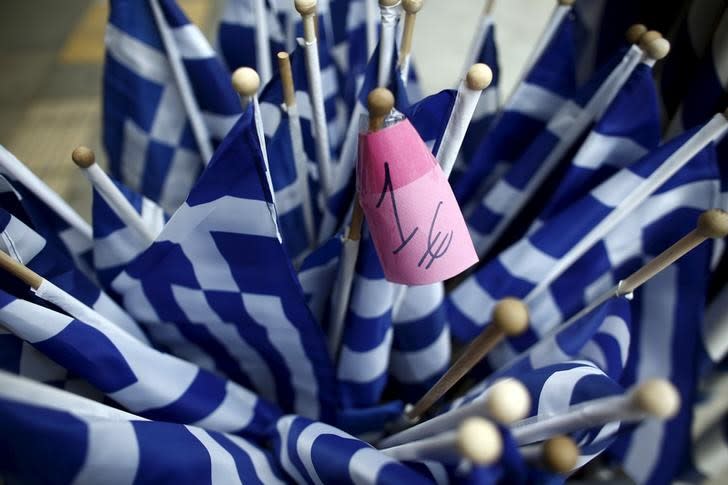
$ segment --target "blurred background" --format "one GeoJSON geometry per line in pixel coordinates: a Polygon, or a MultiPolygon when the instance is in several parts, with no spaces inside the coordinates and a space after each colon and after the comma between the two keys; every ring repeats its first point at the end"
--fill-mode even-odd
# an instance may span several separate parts
{"type": "MultiPolygon", "coordinates": [[[[0,6],[0,142],[76,208],[86,219],[90,217],[90,186],[69,158],[74,147],[83,144],[92,147],[104,164],[100,139],[101,113],[101,81],[104,52],[104,32],[108,11],[107,2],[96,0],[1,0],[0,6]]],[[[425,5],[417,17],[414,45],[415,63],[425,95],[456,86],[485,0],[425,0],[425,5]]],[[[496,23],[502,76],[502,96],[506,96],[518,78],[528,55],[554,6],[554,0],[503,0],[496,3],[494,14],[496,23]]],[[[181,6],[192,20],[212,39],[223,0],[178,0],[181,6]]]]}

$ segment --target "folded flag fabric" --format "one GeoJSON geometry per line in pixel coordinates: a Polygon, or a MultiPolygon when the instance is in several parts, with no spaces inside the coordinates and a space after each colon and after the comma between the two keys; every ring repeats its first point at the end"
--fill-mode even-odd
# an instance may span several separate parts
{"type": "Polygon", "coordinates": [[[63,392],[50,390],[37,384],[19,381],[2,374],[3,389],[0,393],[0,427],[13,436],[13,440],[4,440],[0,446],[0,474],[9,481],[28,483],[98,483],[100,478],[110,483],[159,483],[164,482],[210,484],[223,483],[285,483],[285,474],[276,466],[271,454],[254,443],[240,437],[192,426],[160,421],[152,421],[63,392]]]}
{"type": "Polygon", "coordinates": [[[385,455],[369,445],[334,427],[297,416],[289,416],[281,417],[276,426],[277,434],[274,438],[274,447],[281,466],[293,479],[296,483],[340,483],[344,481],[365,484],[433,483],[428,477],[385,455]]]}
{"type": "Polygon", "coordinates": [[[505,169],[513,162],[518,159],[536,135],[541,132],[551,118],[574,93],[576,88],[575,78],[574,25],[575,20],[572,14],[567,13],[558,17],[550,37],[544,40],[545,45],[507,101],[486,135],[474,151],[467,168],[458,179],[453,188],[460,205],[467,207],[471,201],[479,199],[505,169]]]}
{"type": "MultiPolygon", "coordinates": [[[[70,372],[81,377],[130,411],[148,418],[186,424],[196,424],[214,430],[234,433],[260,438],[279,412],[273,405],[259,399],[249,390],[186,361],[155,350],[139,341],[108,321],[99,319],[92,323],[80,321],[66,315],[1,292],[0,297],[0,318],[9,330],[70,372]]],[[[53,289],[51,284],[46,281],[34,292],[41,298],[53,289]]]]}
{"type": "Polygon", "coordinates": [[[328,421],[334,418],[336,389],[335,375],[326,347],[323,332],[308,308],[302,291],[280,239],[271,189],[254,121],[254,107],[252,103],[222,144],[185,203],[172,217],[153,244],[126,267],[112,283],[125,308],[145,326],[153,342],[190,361],[215,370],[280,405],[285,410],[328,421]]]}
{"type": "Polygon", "coordinates": [[[713,144],[707,145],[660,187],[654,187],[651,176],[659,172],[663,163],[695,134],[695,130],[669,142],[613,176],[539,228],[513,245],[455,289],[448,297],[449,316],[454,334],[460,339],[471,340],[488,321],[493,306],[498,299],[507,296],[525,298],[530,310],[532,324],[524,334],[514,339],[509,339],[508,350],[502,344],[492,355],[494,364],[501,363],[528,347],[547,331],[576,312],[643,262],[650,243],[668,226],[671,212],[677,214],[686,209],[707,210],[720,201],[720,191],[713,144]],[[633,211],[625,211],[624,198],[636,190],[648,197],[633,211]],[[602,230],[589,236],[596,239],[592,246],[577,246],[591,231],[605,220],[616,225],[606,233],[602,230]]]}
{"type": "Polygon", "coordinates": [[[228,73],[198,28],[190,23],[174,0],[157,0],[163,16],[157,25],[151,3],[125,0],[113,0],[105,36],[106,50],[103,86],[103,144],[108,156],[111,174],[126,185],[158,203],[169,212],[174,211],[185,199],[201,170],[209,161],[204,156],[205,150],[198,144],[213,145],[221,141],[236,121],[241,111],[239,100],[231,85],[228,73]],[[174,49],[164,44],[162,29],[169,32],[174,49]],[[181,85],[177,75],[184,77],[191,92],[186,94],[185,86],[181,85]],[[175,74],[174,63],[181,64],[183,72],[175,74]],[[207,131],[207,140],[199,140],[200,131],[207,131]],[[191,103],[184,100],[187,95],[193,99],[191,103]]]}
{"type": "MultiPolygon", "coordinates": [[[[122,329],[142,342],[148,343],[147,338],[137,323],[111,298],[75,267],[67,257],[58,251],[41,236],[13,215],[0,208],[0,248],[11,257],[43,277],[117,325],[122,329]]],[[[6,278],[0,286],[7,291],[16,295],[32,298],[29,288],[12,278],[6,278]]]]}
{"type": "MultiPolygon", "coordinates": [[[[113,280],[124,268],[148,247],[148,243],[134,228],[129,226],[122,220],[99,192],[93,187],[92,212],[92,222],[94,239],[93,258],[95,270],[98,280],[104,287],[109,288],[113,280]]],[[[161,231],[169,217],[162,208],[151,200],[128,188],[118,181],[113,181],[118,189],[140,216],[149,233],[158,235],[161,231]]]]}
{"type": "Polygon", "coordinates": [[[92,251],[92,228],[62,198],[39,179],[20,161],[0,144],[0,198],[2,206],[29,226],[33,227],[36,231],[59,251],[72,259],[79,269],[93,279],[92,251]]]}

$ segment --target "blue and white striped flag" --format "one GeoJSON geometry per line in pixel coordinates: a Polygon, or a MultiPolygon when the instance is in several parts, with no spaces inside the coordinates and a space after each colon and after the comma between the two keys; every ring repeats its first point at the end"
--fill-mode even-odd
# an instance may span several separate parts
{"type": "MultiPolygon", "coordinates": [[[[706,210],[720,202],[720,188],[717,178],[713,145],[698,137],[693,141],[694,130],[657,149],[630,166],[623,169],[529,235],[519,241],[469,278],[448,296],[449,316],[454,334],[460,339],[471,340],[487,323],[496,300],[506,296],[523,297],[530,310],[532,323],[526,333],[497,348],[491,355],[493,364],[503,363],[535,342],[542,335],[592,301],[653,253],[657,222],[664,222],[670,214],[686,210],[706,210]],[[687,164],[681,167],[678,157],[669,157],[679,150],[696,153],[687,164]]],[[[717,118],[710,125],[723,128],[725,121],[717,118]]]]}
{"type": "Polygon", "coordinates": [[[491,83],[482,93],[466,133],[461,149],[459,163],[454,166],[454,172],[451,176],[451,184],[459,172],[465,172],[481,141],[487,134],[494,118],[500,107],[500,94],[499,89],[500,71],[496,38],[496,29],[493,17],[489,14],[482,17],[477,36],[474,42],[474,57],[470,59],[467,68],[476,63],[483,63],[489,66],[493,75],[491,83]]]}
{"type": "Polygon", "coordinates": [[[196,484],[239,483],[283,484],[287,479],[268,451],[241,437],[192,426],[160,421],[150,421],[132,414],[64,392],[0,373],[0,427],[13,438],[0,442],[0,476],[12,483],[64,483],[93,484],[102,480],[107,483],[192,483],[196,484]]]}
{"type": "Polygon", "coordinates": [[[395,484],[404,483],[423,484],[432,483],[431,476],[421,474],[398,461],[385,455],[368,444],[334,427],[297,416],[288,415],[281,418],[276,425],[277,434],[274,438],[274,445],[280,465],[296,483],[340,483],[347,482],[361,484],[395,484]]]}
{"type": "Polygon", "coordinates": [[[539,214],[539,223],[543,222],[575,202],[620,169],[628,166],[656,148],[660,141],[660,119],[656,88],[653,80],[651,65],[642,62],[636,68],[605,112],[596,122],[591,131],[577,151],[552,194],[539,214]]]}
{"type": "Polygon", "coordinates": [[[88,223],[56,193],[36,176],[10,152],[0,145],[0,205],[36,231],[57,250],[70,258],[83,273],[92,278],[94,277],[92,261],[92,231],[88,223]]]}
{"type": "MultiPolygon", "coordinates": [[[[286,20],[292,15],[298,15],[293,8],[292,2],[279,18],[275,9],[264,0],[257,2],[257,0],[227,0],[222,10],[222,14],[217,29],[216,47],[230,72],[240,67],[250,67],[260,72],[261,62],[258,58],[259,48],[257,44],[257,26],[258,18],[256,10],[256,4],[264,6],[260,16],[266,20],[262,34],[267,33],[267,42],[263,49],[268,55],[267,62],[269,66],[275,65],[275,57],[278,52],[292,49],[292,45],[287,45],[286,39],[287,35],[286,26],[281,20],[286,20]]],[[[273,1],[277,4],[282,2],[273,1]]]]}
{"type": "Polygon", "coordinates": [[[511,163],[518,159],[536,135],[542,131],[550,119],[575,92],[574,26],[575,20],[568,7],[563,7],[565,9],[542,49],[532,63],[522,81],[518,84],[485,137],[474,151],[466,171],[462,173],[453,187],[456,197],[462,207],[474,200],[478,200],[511,163]]]}
{"type": "Polygon", "coordinates": [[[106,32],[106,55],[104,72],[103,140],[113,176],[132,188],[160,204],[165,210],[172,212],[183,202],[202,169],[210,161],[203,156],[209,148],[223,139],[240,115],[240,102],[232,87],[228,73],[198,28],[189,22],[174,0],[156,0],[162,12],[159,26],[155,21],[152,3],[126,0],[113,0],[106,32]]]}
{"type": "MultiPolygon", "coordinates": [[[[193,364],[153,349],[106,320],[100,319],[93,323],[80,321],[66,315],[0,291],[0,319],[9,330],[70,372],[84,379],[108,396],[111,400],[120,404],[130,411],[148,418],[186,424],[196,424],[213,430],[241,434],[258,438],[263,436],[279,412],[273,405],[259,399],[251,391],[193,364]]],[[[45,280],[35,292],[41,298],[53,291],[52,285],[45,280]]]]}
{"type": "Polygon", "coordinates": [[[303,293],[281,242],[269,179],[254,121],[254,107],[252,103],[223,142],[183,206],[175,213],[152,245],[126,267],[112,283],[126,309],[145,326],[153,343],[169,348],[172,353],[205,367],[212,368],[278,404],[285,410],[328,421],[334,418],[336,390],[335,374],[327,350],[323,332],[307,307],[303,293]]]}
{"type": "MultiPolygon", "coordinates": [[[[147,339],[137,323],[112,299],[74,266],[70,259],[50,244],[41,236],[12,214],[0,208],[0,249],[17,261],[32,270],[81,302],[116,324],[121,328],[141,341],[147,343],[147,339]]],[[[14,278],[6,278],[0,286],[8,292],[25,297],[31,297],[31,293],[25,285],[14,282],[14,278]]]]}
{"type": "MultiPolygon", "coordinates": [[[[109,288],[114,278],[132,261],[147,248],[149,244],[134,228],[127,225],[116,213],[100,193],[93,187],[92,212],[92,222],[94,237],[93,262],[98,280],[105,288],[109,288]]],[[[149,233],[158,235],[169,218],[159,205],[125,186],[119,182],[113,181],[118,189],[140,216],[149,233]]]]}
{"type": "Polygon", "coordinates": [[[589,83],[579,89],[576,94],[563,105],[544,128],[530,143],[528,147],[484,196],[481,201],[466,212],[466,218],[476,250],[481,257],[494,253],[522,235],[522,231],[526,226],[522,221],[531,221],[548,196],[549,188],[558,183],[558,176],[569,159],[569,153],[574,151],[595,121],[599,118],[636,67],[643,55],[638,47],[634,46],[625,52],[621,51],[595,75],[589,83]]]}
{"type": "MultiPolygon", "coordinates": [[[[626,386],[652,378],[663,378],[671,381],[679,392],[682,405],[678,414],[668,422],[648,421],[638,426],[631,434],[620,439],[612,449],[612,454],[620,459],[626,472],[638,483],[668,483],[675,479],[692,447],[690,434],[693,415],[692,404],[696,399],[705,351],[702,340],[701,324],[704,313],[712,253],[712,241],[708,241],[681,257],[678,261],[655,276],[635,292],[633,304],[635,309],[632,334],[634,342],[621,383],[626,386]]],[[[666,213],[644,228],[642,253],[646,256],[654,256],[681,237],[688,226],[695,223],[702,209],[699,204],[700,195],[666,213]]],[[[717,179],[715,159],[712,167],[706,166],[703,170],[717,179]]],[[[715,187],[707,187],[702,190],[714,194],[718,191],[718,183],[714,182],[715,187]]]]}

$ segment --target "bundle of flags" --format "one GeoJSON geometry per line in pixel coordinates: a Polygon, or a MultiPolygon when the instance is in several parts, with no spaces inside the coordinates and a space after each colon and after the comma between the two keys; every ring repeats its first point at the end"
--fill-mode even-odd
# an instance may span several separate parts
{"type": "Polygon", "coordinates": [[[110,0],[103,85],[103,140],[110,176],[97,165],[92,151],[79,146],[71,157],[93,187],[92,222],[88,222],[0,145],[0,425],[0,479],[12,483],[470,483],[544,483],[626,477],[637,483],[695,482],[719,476],[728,461],[717,457],[726,446],[725,359],[728,348],[728,253],[728,161],[725,64],[728,17],[725,6],[705,0],[684,4],[671,40],[635,21],[665,27],[665,20],[643,13],[652,2],[560,0],[511,93],[501,93],[494,1],[486,1],[458,86],[422,97],[411,53],[415,18],[423,3],[416,0],[226,0],[212,45],[173,0],[110,0]]]}

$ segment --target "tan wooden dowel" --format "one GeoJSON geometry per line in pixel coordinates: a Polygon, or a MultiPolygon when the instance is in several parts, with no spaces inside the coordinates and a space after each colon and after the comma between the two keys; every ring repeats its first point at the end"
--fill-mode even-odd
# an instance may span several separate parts
{"type": "Polygon", "coordinates": [[[423,414],[463,377],[468,372],[494,347],[506,336],[515,336],[526,330],[528,323],[528,311],[524,303],[514,298],[505,298],[497,303],[493,312],[491,324],[487,327],[468,345],[463,353],[447,371],[433,386],[407,413],[407,418],[414,420],[423,414]]]}
{"type": "Polygon", "coordinates": [[[728,235],[728,213],[720,209],[712,209],[702,213],[698,220],[696,228],[621,282],[617,291],[617,295],[624,295],[632,292],[644,283],[700,244],[708,238],[721,238],[728,235]]]}
{"type": "Polygon", "coordinates": [[[290,58],[287,52],[279,52],[277,56],[284,98],[285,105],[292,108],[296,103],[295,88],[293,78],[290,58]]]}
{"type": "Polygon", "coordinates": [[[32,288],[37,290],[43,282],[43,278],[33,271],[15,260],[3,251],[0,251],[0,268],[1,268],[12,274],[32,288]]]}
{"type": "Polygon", "coordinates": [[[402,7],[405,12],[404,26],[403,30],[399,56],[400,63],[408,55],[411,53],[413,36],[416,16],[417,12],[423,7],[423,0],[402,0],[402,7]]]}

